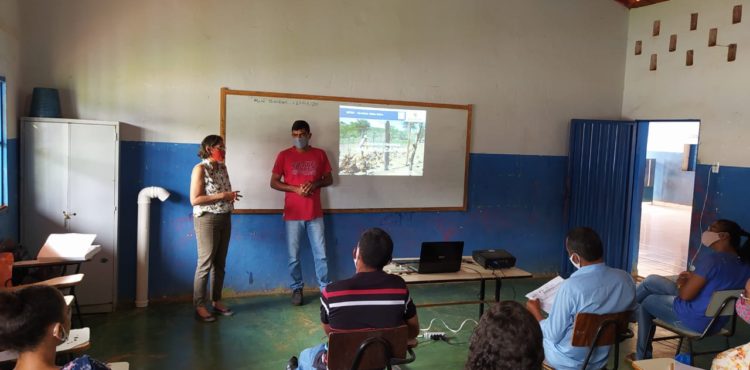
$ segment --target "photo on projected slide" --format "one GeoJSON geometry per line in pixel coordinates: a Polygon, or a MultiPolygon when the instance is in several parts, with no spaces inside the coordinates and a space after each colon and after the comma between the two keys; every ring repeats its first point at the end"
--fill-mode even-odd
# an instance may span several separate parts
{"type": "Polygon", "coordinates": [[[422,176],[424,167],[424,153],[426,122],[426,110],[391,109],[368,107],[346,106],[341,105],[339,113],[340,140],[339,163],[339,175],[396,176],[422,176]]]}

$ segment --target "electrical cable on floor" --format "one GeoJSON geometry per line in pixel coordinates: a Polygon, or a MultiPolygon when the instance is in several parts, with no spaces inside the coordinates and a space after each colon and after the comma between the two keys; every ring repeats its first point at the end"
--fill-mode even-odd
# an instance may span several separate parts
{"type": "Polygon", "coordinates": [[[475,325],[479,325],[477,321],[472,319],[467,319],[462,322],[458,329],[455,330],[450,328],[442,319],[433,318],[430,322],[427,328],[423,329],[420,329],[420,331],[429,331],[432,327],[433,323],[437,320],[438,320],[442,323],[445,328],[454,334],[456,334],[461,331],[466,323],[470,321],[474,323],[475,325]]]}

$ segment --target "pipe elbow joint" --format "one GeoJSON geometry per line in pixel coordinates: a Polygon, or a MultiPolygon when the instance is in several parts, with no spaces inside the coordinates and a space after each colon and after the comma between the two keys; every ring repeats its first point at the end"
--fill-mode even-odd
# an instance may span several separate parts
{"type": "Polygon", "coordinates": [[[152,186],[150,187],[146,187],[141,190],[138,195],[138,204],[150,204],[152,198],[158,198],[161,202],[165,201],[169,198],[170,194],[167,190],[161,187],[152,186]]]}

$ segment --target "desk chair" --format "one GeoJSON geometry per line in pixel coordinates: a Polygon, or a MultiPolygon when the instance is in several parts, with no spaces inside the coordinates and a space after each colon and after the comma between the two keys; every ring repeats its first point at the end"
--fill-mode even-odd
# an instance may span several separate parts
{"type": "Polygon", "coordinates": [[[90,261],[101,249],[100,245],[81,246],[80,250],[75,253],[84,256],[82,257],[71,258],[69,257],[39,257],[45,255],[52,255],[55,253],[47,250],[52,248],[45,245],[40,250],[37,255],[37,259],[21,261],[16,261],[12,264],[14,269],[24,269],[44,267],[61,267],[61,276],[66,275],[68,266],[75,266],[74,274],[80,273],[81,264],[90,261]]]}
{"type": "MultiPolygon", "coordinates": [[[[69,336],[68,342],[64,343],[57,347],[56,355],[69,357],[72,360],[74,356],[83,353],[91,348],[90,333],[90,328],[83,328],[81,329],[71,329],[69,336]],[[78,343],[72,343],[78,335],[89,339],[82,340],[78,343]]],[[[18,352],[7,350],[5,351],[0,351],[0,363],[11,362],[15,362],[18,357],[18,352]]]]}
{"type": "Polygon", "coordinates": [[[80,308],[75,293],[75,289],[82,281],[85,274],[78,274],[61,276],[46,280],[29,284],[22,285],[5,288],[0,288],[0,290],[11,291],[19,290],[29,286],[40,285],[46,285],[54,287],[60,290],[67,289],[69,295],[73,296],[73,302],[80,327],[84,327],[84,325],[81,317],[80,308]]]}
{"type": "Polygon", "coordinates": [[[743,290],[714,291],[704,316],[712,318],[703,332],[697,332],[675,326],[658,319],[653,320],[653,326],[649,336],[649,341],[659,341],[679,338],[679,343],[676,351],[675,356],[679,354],[682,346],[683,340],[687,338],[690,357],[701,355],[718,353],[729,348],[729,337],[733,336],[736,328],[736,319],[735,304],[740,294],[743,290]],[[697,352],[693,351],[693,341],[698,341],[711,336],[724,336],[726,345],[724,349],[711,351],[697,352]],[[677,334],[678,335],[654,338],[656,325],[677,334]],[[712,333],[717,327],[719,318],[731,316],[729,329],[725,328],[721,328],[718,332],[712,333]]]}
{"type": "Polygon", "coordinates": [[[381,369],[386,368],[390,370],[392,365],[412,363],[415,359],[415,353],[407,346],[408,336],[407,325],[394,328],[382,329],[372,329],[330,333],[328,341],[328,369],[337,370],[381,369]],[[409,357],[405,357],[408,351],[409,357]]]}
{"type": "MultiPolygon", "coordinates": [[[[606,314],[578,313],[575,317],[572,342],[573,347],[588,347],[589,349],[585,360],[581,368],[582,370],[586,369],[595,349],[600,346],[609,346],[614,345],[615,352],[614,357],[614,370],[618,369],[619,363],[619,345],[623,340],[634,337],[633,333],[628,327],[629,321],[633,311],[625,311],[625,312],[606,314]]],[[[544,369],[555,370],[549,365],[545,363],[543,365],[544,369]]]]}

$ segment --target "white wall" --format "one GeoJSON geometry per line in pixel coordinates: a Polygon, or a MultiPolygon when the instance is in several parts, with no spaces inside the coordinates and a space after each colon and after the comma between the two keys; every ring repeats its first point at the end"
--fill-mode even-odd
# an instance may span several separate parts
{"type": "Polygon", "coordinates": [[[8,138],[15,138],[17,135],[17,129],[18,115],[20,104],[19,100],[21,83],[19,37],[20,37],[19,14],[18,4],[17,0],[2,0],[0,3],[0,76],[6,77],[6,87],[8,95],[7,99],[8,109],[8,138]]]}
{"type": "Polygon", "coordinates": [[[218,131],[220,87],[358,97],[476,104],[472,152],[559,155],[567,155],[568,127],[570,118],[618,118],[621,112],[628,10],[611,0],[522,1],[462,0],[305,1],[299,0],[260,1],[146,0],[111,1],[91,0],[23,0],[22,7],[25,95],[35,86],[61,88],[64,116],[124,121],[134,126],[123,130],[125,140],[198,142],[205,134],[218,131]]]}
{"type": "Polygon", "coordinates": [[[632,119],[700,119],[702,123],[698,159],[702,163],[712,163],[720,161],[722,165],[750,167],[750,66],[750,0],[673,0],[655,5],[632,10],[630,14],[623,108],[623,116],[632,119]],[[708,47],[709,28],[718,28],[718,45],[738,44],[737,59],[733,62],[727,62],[727,47],[708,47]],[[734,5],[743,5],[743,22],[732,25],[732,12],[734,5]],[[685,54],[688,49],[694,49],[694,64],[691,68],[685,65],[685,54]],[[690,13],[698,13],[698,26],[696,31],[689,31],[690,13]],[[677,51],[668,53],[669,38],[671,34],[677,34],[677,51]],[[657,71],[648,71],[651,53],[658,54],[657,71]],[[656,38],[651,35],[654,20],[661,20],[661,33],[656,38]],[[643,54],[639,56],[634,55],[634,45],[637,40],[643,40],[643,54]]]}

